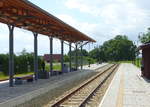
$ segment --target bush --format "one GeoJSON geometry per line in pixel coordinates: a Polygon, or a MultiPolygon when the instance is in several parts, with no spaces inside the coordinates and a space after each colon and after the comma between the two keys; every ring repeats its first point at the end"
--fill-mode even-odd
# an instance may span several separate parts
{"type": "MultiPolygon", "coordinates": [[[[34,70],[34,58],[33,53],[29,53],[25,52],[27,53],[22,53],[18,56],[14,55],[14,74],[20,74],[29,72],[33,72],[34,70]]],[[[9,55],[7,54],[0,54],[0,71],[2,71],[4,75],[9,75],[9,55]]],[[[41,57],[38,57],[38,69],[41,69],[41,65],[42,61],[41,57]]]]}
{"type": "Polygon", "coordinates": [[[1,71],[2,71],[4,75],[8,75],[9,73],[8,74],[9,67],[8,69],[9,61],[8,54],[0,54],[0,59],[1,71]]]}

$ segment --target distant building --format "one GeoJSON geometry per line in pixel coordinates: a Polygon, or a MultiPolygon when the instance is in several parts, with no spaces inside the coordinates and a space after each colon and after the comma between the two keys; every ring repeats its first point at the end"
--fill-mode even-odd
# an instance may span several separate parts
{"type": "MultiPolygon", "coordinates": [[[[60,62],[61,60],[61,54],[54,54],[52,55],[53,61],[55,61],[60,62]]],[[[50,61],[50,54],[44,54],[44,58],[43,56],[44,61],[45,61],[49,63],[50,61]]]]}

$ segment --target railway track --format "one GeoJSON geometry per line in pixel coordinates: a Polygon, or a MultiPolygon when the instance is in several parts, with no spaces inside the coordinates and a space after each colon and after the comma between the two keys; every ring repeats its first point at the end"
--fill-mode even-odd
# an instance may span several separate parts
{"type": "MultiPolygon", "coordinates": [[[[101,68],[101,72],[100,72],[96,75],[91,78],[81,85],[79,87],[68,94],[66,95],[62,98],[50,105],[52,107],[84,107],[92,104],[93,99],[94,101],[94,96],[96,96],[99,92],[99,90],[101,87],[105,82],[111,75],[115,70],[118,66],[117,64],[113,64],[115,65],[111,65],[103,66],[105,67],[101,68]]],[[[98,68],[97,70],[99,70],[98,68]]]]}

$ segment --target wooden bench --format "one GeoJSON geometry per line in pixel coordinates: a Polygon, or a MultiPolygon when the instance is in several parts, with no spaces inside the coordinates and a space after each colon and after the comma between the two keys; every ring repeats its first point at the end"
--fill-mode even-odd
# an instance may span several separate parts
{"type": "Polygon", "coordinates": [[[18,85],[22,84],[24,79],[25,80],[28,82],[33,82],[33,75],[26,75],[28,76],[17,77],[13,78],[15,79],[15,84],[18,85]]]}

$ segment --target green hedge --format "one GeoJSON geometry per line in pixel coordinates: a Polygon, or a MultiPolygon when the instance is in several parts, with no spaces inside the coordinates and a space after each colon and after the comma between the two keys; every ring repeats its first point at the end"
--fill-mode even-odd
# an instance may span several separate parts
{"type": "Polygon", "coordinates": [[[139,58],[137,58],[133,61],[133,65],[134,63],[137,67],[141,67],[141,60],[143,59],[139,58]]]}
{"type": "MultiPolygon", "coordinates": [[[[29,72],[33,72],[34,70],[34,58],[33,53],[24,53],[26,54],[22,54],[18,56],[14,55],[14,74],[20,74],[29,72]]],[[[9,55],[7,54],[0,54],[0,71],[5,75],[9,75],[9,55]]],[[[39,57],[38,56],[38,60],[39,68],[37,69],[41,69],[41,65],[42,59],[39,57]]]]}
{"type": "Polygon", "coordinates": [[[9,66],[8,68],[9,60],[8,62],[9,59],[8,54],[0,54],[0,70],[3,74],[8,75],[8,74],[9,66]]]}

